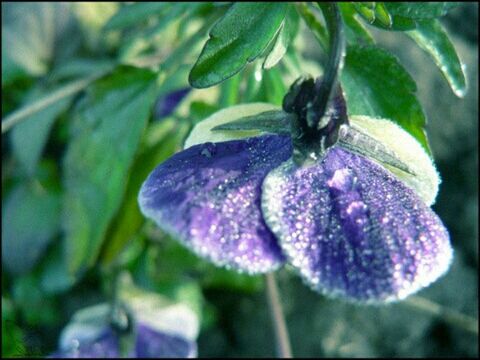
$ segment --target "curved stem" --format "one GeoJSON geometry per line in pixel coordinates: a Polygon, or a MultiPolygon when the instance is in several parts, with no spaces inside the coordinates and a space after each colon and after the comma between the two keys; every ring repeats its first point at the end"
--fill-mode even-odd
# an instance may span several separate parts
{"type": "Polygon", "coordinates": [[[274,275],[273,273],[266,274],[267,290],[267,295],[271,312],[272,320],[273,325],[277,342],[277,352],[279,358],[292,358],[291,347],[288,332],[285,321],[280,300],[279,294],[274,275]]]}
{"type": "Polygon", "coordinates": [[[17,124],[26,119],[30,116],[44,109],[50,105],[69,96],[74,95],[84,89],[94,81],[106,74],[108,71],[102,71],[87,78],[75,81],[59,88],[48,95],[11,113],[2,120],[1,127],[2,135],[17,124]]]}
{"type": "Polygon", "coordinates": [[[314,127],[316,129],[319,122],[326,112],[328,105],[335,91],[336,82],[338,78],[338,74],[342,67],[345,54],[345,39],[342,20],[337,4],[333,2],[328,3],[318,2],[324,16],[329,34],[329,55],[324,75],[321,80],[316,82],[320,86],[313,102],[313,108],[316,113],[314,127]]]}

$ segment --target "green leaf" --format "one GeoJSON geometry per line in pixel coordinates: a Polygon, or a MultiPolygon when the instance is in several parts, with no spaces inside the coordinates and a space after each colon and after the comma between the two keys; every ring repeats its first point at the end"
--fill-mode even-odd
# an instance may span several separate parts
{"type": "Polygon", "coordinates": [[[287,90],[283,82],[282,74],[278,68],[272,68],[272,69],[263,71],[263,76],[260,87],[257,94],[253,99],[253,102],[269,102],[269,103],[281,106],[283,101],[283,98],[287,90]]]}
{"type": "Polygon", "coordinates": [[[67,79],[82,78],[86,78],[92,74],[97,73],[105,73],[113,69],[116,64],[116,61],[106,58],[98,58],[94,59],[86,58],[74,58],[66,62],[58,65],[50,72],[49,76],[52,81],[58,81],[67,79]]]}
{"type": "MultiPolygon", "coordinates": [[[[74,97],[70,96],[53,103],[46,107],[42,110],[28,117],[14,128],[11,133],[12,152],[29,175],[32,175],[35,171],[38,161],[40,158],[49,136],[50,130],[54,122],[58,117],[62,113],[68,108],[73,98],[74,97]]],[[[33,92],[29,96],[30,99],[37,97],[45,91],[38,90],[33,92]]]]}
{"type": "Polygon", "coordinates": [[[43,254],[48,245],[60,229],[60,196],[56,193],[47,192],[37,184],[22,184],[13,189],[8,198],[2,212],[2,264],[6,269],[15,274],[23,273],[29,271],[37,262],[43,254]]]}
{"type": "Polygon", "coordinates": [[[304,2],[296,3],[296,7],[298,12],[299,13],[318,41],[323,50],[327,51],[328,47],[328,37],[327,32],[325,28],[318,18],[316,14],[312,10],[308,4],[304,2]]]}
{"type": "Polygon", "coordinates": [[[200,8],[205,6],[205,3],[197,3],[179,2],[172,4],[168,11],[164,11],[158,14],[153,21],[149,21],[148,26],[138,31],[132,32],[130,36],[124,38],[119,53],[119,57],[123,63],[135,61],[140,56],[157,52],[160,46],[171,46],[176,48],[178,40],[184,37],[178,34],[175,24],[179,19],[183,18],[191,20],[191,14],[196,12],[200,8]]]}
{"type": "Polygon", "coordinates": [[[8,299],[2,296],[2,358],[25,357],[27,354],[24,342],[24,336],[23,332],[16,322],[14,310],[12,302],[8,299]]]}
{"type": "Polygon", "coordinates": [[[13,285],[12,294],[15,305],[19,308],[22,319],[30,326],[51,326],[60,321],[60,309],[59,304],[56,304],[54,298],[46,296],[41,290],[37,275],[30,273],[16,279],[13,285]]]}
{"type": "Polygon", "coordinates": [[[464,70],[454,47],[447,34],[437,19],[429,20],[417,21],[417,29],[405,33],[411,38],[425,51],[429,54],[448,82],[453,92],[459,97],[463,97],[466,93],[467,87],[464,70]]]}
{"type": "Polygon", "coordinates": [[[348,113],[352,115],[365,115],[390,119],[398,124],[418,140],[427,151],[431,155],[424,127],[426,120],[420,104],[415,95],[416,85],[412,78],[393,55],[376,46],[349,46],[345,60],[345,66],[341,75],[342,86],[346,96],[348,113]]]}
{"type": "Polygon", "coordinates": [[[262,53],[279,31],[287,9],[287,3],[234,3],[222,19],[217,22],[210,32],[210,37],[190,73],[189,81],[192,86],[198,88],[206,88],[221,82],[239,72],[247,63],[252,61],[262,53]]]}
{"type": "Polygon", "coordinates": [[[382,2],[378,2],[375,6],[375,19],[379,21],[382,25],[389,28],[391,27],[393,23],[392,18],[390,14],[385,7],[385,6],[382,2]]]}
{"type": "Polygon", "coordinates": [[[357,43],[364,44],[374,44],[374,39],[362,23],[357,20],[356,16],[356,12],[354,6],[350,3],[347,2],[343,3],[338,3],[340,9],[345,26],[345,32],[346,38],[349,44],[353,44],[357,43]]]}
{"type": "Polygon", "coordinates": [[[269,54],[265,58],[265,60],[263,64],[263,68],[268,69],[276,65],[282,58],[285,54],[289,46],[292,42],[298,31],[299,25],[299,17],[294,7],[290,6],[285,17],[280,31],[276,39],[273,47],[269,54]]]}
{"type": "Polygon", "coordinates": [[[143,21],[146,21],[148,17],[159,14],[168,9],[168,7],[172,6],[172,3],[166,2],[139,2],[130,5],[126,5],[121,8],[117,13],[108,20],[104,27],[105,30],[117,30],[125,28],[136,24],[143,21]]]}
{"type": "Polygon", "coordinates": [[[34,3],[2,2],[2,86],[6,83],[10,82],[23,75],[38,76],[44,75],[48,70],[57,50],[61,50],[56,47],[61,36],[66,34],[71,18],[68,4],[42,2],[34,3]]]}
{"type": "Polygon", "coordinates": [[[62,246],[62,243],[59,242],[50,247],[39,268],[38,272],[40,287],[41,291],[47,294],[56,294],[65,292],[73,286],[76,280],[76,278],[69,273],[67,266],[66,260],[62,246]]]}
{"type": "Polygon", "coordinates": [[[6,132],[12,127],[25,118],[34,114],[42,110],[48,106],[65,98],[75,94],[84,89],[94,81],[105,74],[106,70],[100,71],[102,72],[95,73],[87,78],[69,82],[37,100],[26,105],[8,114],[2,121],[2,133],[6,132]]]}
{"type": "Polygon", "coordinates": [[[290,134],[291,124],[291,116],[293,115],[287,113],[282,110],[270,110],[254,115],[245,117],[223,124],[216,126],[211,129],[213,131],[234,131],[257,130],[273,133],[282,134],[290,134]]]}
{"type": "Polygon", "coordinates": [[[358,3],[354,2],[353,5],[360,16],[371,25],[385,30],[398,31],[402,31],[414,29],[416,26],[416,22],[408,17],[404,17],[399,15],[394,15],[390,14],[384,3],[378,3],[374,5],[365,5],[365,3],[358,3]]]}
{"type": "Polygon", "coordinates": [[[210,24],[215,18],[215,16],[210,16],[212,17],[207,18],[204,25],[188,38],[186,39],[180,44],[172,51],[161,65],[161,67],[165,72],[170,73],[172,72],[187,59],[191,52],[199,45],[201,40],[205,37],[208,30],[211,25],[210,24]]]}
{"type": "Polygon", "coordinates": [[[460,4],[460,2],[386,2],[384,3],[390,14],[395,16],[399,16],[411,19],[425,19],[434,18],[438,17],[443,16],[449,11],[460,4]]]}
{"type": "MultiPolygon", "coordinates": [[[[169,122],[165,121],[155,127],[162,132],[158,137],[160,138],[156,143],[143,149],[136,160],[132,168],[125,195],[124,200],[116,216],[110,226],[107,237],[108,239],[102,252],[102,262],[105,266],[112,262],[125,246],[138,232],[145,219],[138,207],[138,191],[150,172],[162,162],[172,155],[180,146],[181,141],[185,134],[184,130],[174,127],[175,124],[173,120],[169,122]]],[[[149,127],[149,133],[155,132],[155,128],[149,127]]]]}
{"type": "Polygon", "coordinates": [[[243,77],[241,73],[237,73],[237,74],[223,82],[220,86],[220,93],[218,103],[221,108],[231,106],[237,104],[240,94],[240,88],[241,82],[243,77]]]}
{"type": "Polygon", "coordinates": [[[63,214],[65,231],[66,253],[69,271],[74,274],[81,272],[95,263],[110,222],[121,204],[128,180],[128,173],[151,110],[156,93],[156,75],[150,71],[131,68],[120,68],[117,72],[97,83],[92,87],[79,112],[76,123],[72,124],[72,137],[64,161],[64,173],[63,180],[65,191],[63,214]]]}
{"type": "Polygon", "coordinates": [[[71,7],[72,11],[78,22],[81,28],[83,37],[88,49],[96,53],[102,53],[106,47],[110,47],[116,34],[108,34],[106,37],[103,32],[103,28],[109,19],[111,19],[114,14],[117,13],[120,6],[120,2],[72,2],[71,7]]]}

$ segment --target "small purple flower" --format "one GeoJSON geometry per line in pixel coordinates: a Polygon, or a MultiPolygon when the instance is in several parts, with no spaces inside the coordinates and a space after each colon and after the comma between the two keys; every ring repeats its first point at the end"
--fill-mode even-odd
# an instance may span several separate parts
{"type": "MultiPolygon", "coordinates": [[[[119,358],[123,357],[134,358],[191,358],[197,356],[197,345],[192,339],[192,321],[190,313],[180,306],[163,309],[157,306],[152,313],[140,306],[133,312],[134,316],[128,329],[120,329],[112,324],[109,317],[110,307],[106,304],[102,304],[80,310],[74,317],[72,322],[62,331],[58,351],[49,357],[54,358],[119,358]],[[178,324],[171,324],[171,318],[177,319],[178,324]],[[142,318],[149,316],[147,322],[142,318]]],[[[149,303],[149,298],[142,298],[143,303],[149,303]]]]}
{"type": "Polygon", "coordinates": [[[106,327],[97,331],[89,331],[85,328],[83,332],[79,329],[67,340],[63,339],[60,346],[59,350],[50,356],[52,358],[116,358],[120,357],[119,346],[119,340],[114,331],[110,327],[106,327]]]}
{"type": "MultiPolygon", "coordinates": [[[[276,269],[287,261],[313,289],[329,296],[340,296],[348,300],[368,303],[400,300],[433,282],[448,270],[453,254],[447,231],[441,221],[416,193],[385,168],[364,156],[356,154],[335,143],[336,131],[332,124],[346,122],[346,111],[342,97],[336,96],[334,109],[328,110],[324,138],[334,145],[318,147],[311,137],[306,151],[295,153],[290,136],[269,134],[244,139],[195,145],[175,155],[157,167],[146,180],[139,193],[139,202],[142,212],[196,253],[218,265],[252,274],[263,273],[276,269]],[[297,156],[310,155],[310,149],[322,148],[302,165],[298,163],[297,156]]],[[[302,94],[297,99],[307,102],[302,94]]],[[[308,107],[300,106],[302,112],[308,107]]]]}
{"type": "Polygon", "coordinates": [[[168,116],[174,111],[179,104],[190,92],[191,88],[184,88],[172,92],[165,95],[157,99],[155,106],[155,117],[158,119],[168,116]]]}

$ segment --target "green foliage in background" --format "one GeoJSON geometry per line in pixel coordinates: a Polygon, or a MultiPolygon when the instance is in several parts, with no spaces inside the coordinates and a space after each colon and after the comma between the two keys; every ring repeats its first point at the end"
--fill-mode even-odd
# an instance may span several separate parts
{"type": "MultiPolygon", "coordinates": [[[[76,310],[108,299],[113,273],[128,271],[137,286],[191,306],[201,317],[199,356],[272,356],[274,349],[261,277],[251,277],[220,269],[198,258],[142,217],[136,204],[139,187],[154,167],[180,149],[193,125],[219,109],[235,104],[261,101],[280,105],[289,86],[300,74],[321,75],[328,50],[328,31],[317,3],[189,3],[165,2],[161,3],[2,3],[2,356],[47,355],[55,350],[60,330],[76,310]],[[183,88],[191,91],[167,116],[160,116],[159,105],[168,94],[183,88]]],[[[381,308],[364,308],[327,300],[301,286],[285,272],[279,274],[295,356],[475,356],[478,331],[471,323],[478,316],[471,304],[477,299],[474,275],[479,262],[461,254],[469,249],[453,230],[453,244],[459,256],[452,275],[413,301],[381,308]]],[[[350,115],[366,115],[391,119],[415,137],[433,156],[427,131],[427,115],[416,92],[420,74],[408,71],[396,55],[377,42],[379,36],[410,38],[429,57],[421,66],[436,68],[452,91],[451,98],[467,96],[466,71],[442,21],[466,5],[462,3],[346,2],[339,4],[348,46],[341,81],[350,115]]],[[[438,128],[457,119],[444,119],[429,126],[438,128]]]]}

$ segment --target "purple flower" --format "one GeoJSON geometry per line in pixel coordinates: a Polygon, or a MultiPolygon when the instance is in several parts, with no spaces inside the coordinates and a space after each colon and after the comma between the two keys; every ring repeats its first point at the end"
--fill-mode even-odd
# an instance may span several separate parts
{"type": "MultiPolygon", "coordinates": [[[[252,274],[273,271],[286,262],[296,269],[309,286],[324,294],[361,302],[386,302],[402,299],[434,281],[448,270],[452,256],[448,233],[441,221],[413,190],[382,166],[364,156],[355,154],[337,144],[327,148],[315,162],[300,167],[292,158],[294,152],[290,136],[269,134],[244,139],[194,145],[175,155],[157,167],[146,180],[139,193],[139,202],[142,212],[196,253],[217,265],[252,274]]],[[[340,102],[335,110],[329,111],[331,118],[341,118],[345,108],[340,102]]],[[[329,137],[333,132],[327,129],[329,137]]]]}
{"type": "MultiPolygon", "coordinates": [[[[186,358],[197,357],[197,345],[192,339],[192,322],[191,315],[181,306],[175,306],[166,309],[156,306],[153,314],[141,306],[134,311],[134,319],[130,319],[131,325],[129,329],[119,329],[111,324],[109,316],[110,307],[106,304],[102,304],[80,310],[74,317],[72,322],[62,331],[58,351],[51,355],[52,358],[118,358],[122,357],[135,358],[186,358]],[[172,319],[176,319],[177,324],[171,324],[172,319]],[[143,319],[148,316],[148,320],[143,319]]],[[[149,303],[149,298],[142,298],[143,303],[149,303]]]]}
{"type": "Polygon", "coordinates": [[[168,94],[157,99],[155,106],[155,117],[158,119],[165,117],[171,114],[182,100],[189,94],[191,88],[184,88],[172,92],[168,94]]]}
{"type": "Polygon", "coordinates": [[[76,333],[71,335],[71,336],[68,340],[64,339],[61,343],[59,350],[50,356],[52,358],[116,358],[120,357],[119,346],[119,340],[112,328],[106,327],[94,332],[86,328],[82,331],[78,328],[76,333]]]}

